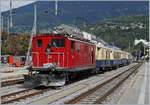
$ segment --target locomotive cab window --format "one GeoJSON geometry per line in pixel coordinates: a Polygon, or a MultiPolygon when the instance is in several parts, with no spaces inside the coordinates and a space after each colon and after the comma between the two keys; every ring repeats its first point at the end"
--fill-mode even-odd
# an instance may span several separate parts
{"type": "Polygon", "coordinates": [[[51,43],[52,47],[65,47],[65,39],[63,38],[61,39],[52,39],[51,43]]]}
{"type": "Polygon", "coordinates": [[[38,47],[42,47],[42,42],[43,44],[42,39],[38,39],[37,42],[38,47]]]}

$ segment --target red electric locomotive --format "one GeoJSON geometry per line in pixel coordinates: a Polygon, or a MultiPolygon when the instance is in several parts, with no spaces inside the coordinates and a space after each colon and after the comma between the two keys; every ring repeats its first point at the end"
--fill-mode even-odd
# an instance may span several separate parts
{"type": "Polygon", "coordinates": [[[82,72],[95,69],[96,62],[95,61],[95,44],[94,44],[89,41],[87,41],[72,37],[69,37],[64,34],[42,34],[34,37],[32,43],[32,57],[33,63],[31,67],[29,67],[29,75],[24,75],[25,83],[25,84],[30,85],[36,85],[55,86],[59,86],[64,85],[66,81],[71,74],[82,72]]]}

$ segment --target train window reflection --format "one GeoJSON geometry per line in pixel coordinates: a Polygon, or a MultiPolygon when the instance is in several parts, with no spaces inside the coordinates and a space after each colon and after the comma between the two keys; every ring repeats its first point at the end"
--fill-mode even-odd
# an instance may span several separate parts
{"type": "Polygon", "coordinates": [[[74,50],[75,48],[75,41],[71,41],[71,49],[74,50]]]}
{"type": "Polygon", "coordinates": [[[37,42],[38,47],[42,47],[42,40],[40,39],[38,39],[37,42]]]}
{"type": "Polygon", "coordinates": [[[52,39],[51,44],[52,47],[65,47],[65,39],[61,38],[63,39],[52,39]]]}

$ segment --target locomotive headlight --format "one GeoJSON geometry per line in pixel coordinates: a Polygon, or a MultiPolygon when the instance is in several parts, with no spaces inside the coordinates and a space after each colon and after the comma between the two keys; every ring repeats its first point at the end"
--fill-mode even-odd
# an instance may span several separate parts
{"type": "Polygon", "coordinates": [[[47,63],[43,64],[43,67],[46,68],[55,68],[56,67],[55,64],[51,63],[47,63]]]}
{"type": "Polygon", "coordinates": [[[46,68],[50,68],[54,66],[52,63],[46,63],[42,65],[44,66],[42,67],[46,68]]]}

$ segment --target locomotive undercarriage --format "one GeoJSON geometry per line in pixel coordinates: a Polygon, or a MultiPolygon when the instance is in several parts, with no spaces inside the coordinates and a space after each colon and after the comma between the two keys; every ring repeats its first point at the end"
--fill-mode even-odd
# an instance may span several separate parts
{"type": "Polygon", "coordinates": [[[45,69],[46,70],[40,69],[38,67],[38,70],[34,70],[30,68],[29,70],[29,74],[28,75],[24,75],[24,85],[28,87],[29,86],[35,86],[35,87],[40,85],[49,86],[61,86],[65,85],[65,83],[67,79],[66,77],[67,77],[65,73],[59,70],[57,70],[53,68],[45,69]]]}
{"type": "Polygon", "coordinates": [[[81,69],[81,68],[77,70],[78,69],[73,69],[75,70],[70,69],[70,71],[67,69],[62,69],[58,68],[60,69],[52,68],[29,68],[28,71],[29,69],[29,73],[28,75],[24,75],[24,84],[27,88],[29,85],[29,87],[33,86],[37,87],[36,86],[44,85],[42,86],[61,86],[65,85],[66,82],[68,82],[73,79],[79,77],[79,78],[83,76],[83,74],[87,74],[85,75],[95,72],[96,69],[92,66],[93,67],[83,68],[86,70],[81,69]]]}

